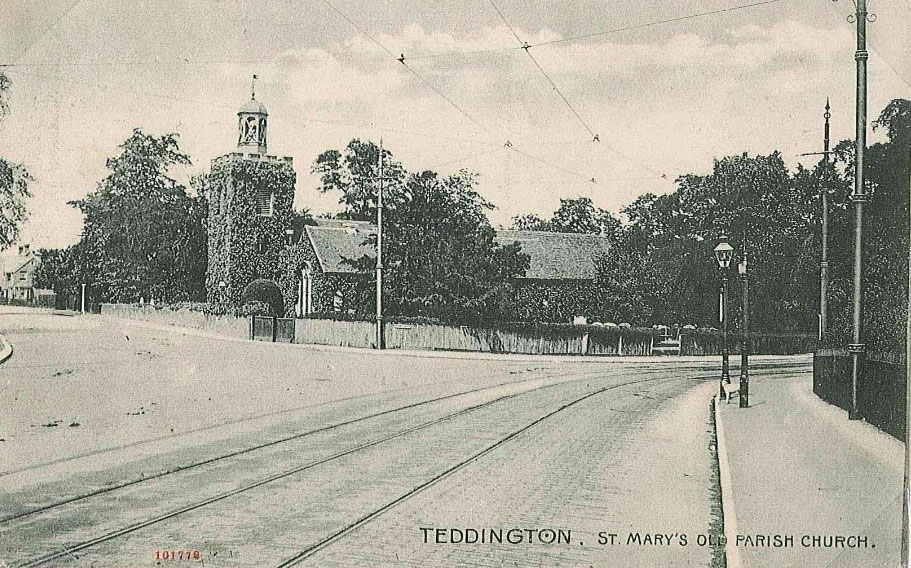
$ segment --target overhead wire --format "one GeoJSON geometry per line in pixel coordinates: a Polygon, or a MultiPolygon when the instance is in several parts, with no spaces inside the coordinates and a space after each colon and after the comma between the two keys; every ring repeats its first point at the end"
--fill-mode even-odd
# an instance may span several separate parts
{"type": "Polygon", "coordinates": [[[13,63],[16,63],[26,56],[30,50],[42,40],[54,29],[60,24],[60,22],[70,14],[82,0],[74,0],[70,6],[66,9],[56,18],[35,38],[30,42],[14,61],[13,63]]]}
{"type": "Polygon", "coordinates": [[[615,33],[617,33],[688,20],[735,11],[777,3],[785,0],[765,0],[761,1],[719,9],[702,12],[676,17],[605,30],[564,38],[540,42],[532,46],[536,47],[589,39],[615,33]]]}
{"type": "MultiPolygon", "coordinates": [[[[871,51],[892,71],[897,78],[907,86],[911,88],[911,81],[898,71],[897,67],[893,65],[889,58],[886,58],[881,51],[870,37],[869,32],[866,38],[866,42],[869,46],[871,51]]],[[[835,8],[834,3],[830,3],[830,7],[840,16],[844,16],[841,11],[835,8]]]]}
{"type": "Polygon", "coordinates": [[[362,34],[388,54],[392,58],[398,61],[410,72],[417,78],[441,97],[461,114],[471,122],[490,135],[490,133],[488,129],[431,83],[419,74],[405,62],[404,57],[400,59],[383,44],[375,38],[346,14],[335,6],[328,0],[321,1],[345,20],[362,34]]]}
{"type": "Polygon", "coordinates": [[[589,126],[548,74],[541,66],[533,55],[530,50],[530,45],[522,40],[493,0],[489,0],[490,4],[513,35],[522,48],[540,72],[574,115],[577,119],[594,139],[598,136],[589,126]]]}
{"type": "MultiPolygon", "coordinates": [[[[586,34],[529,44],[529,48],[583,40],[601,36],[698,18],[780,2],[786,0],[766,0],[760,2],[756,2],[681,16],[603,30],[586,34]]],[[[228,63],[245,64],[274,62],[274,58],[258,60],[204,60],[192,61],[185,59],[181,61],[171,62],[54,62],[22,63],[18,62],[0,63],[0,67],[45,66],[59,66],[154,65],[169,65],[180,64],[199,65],[228,63]]],[[[524,46],[500,46],[488,48],[469,50],[457,50],[434,53],[413,54],[408,57],[409,60],[416,60],[473,55],[481,55],[523,49],[524,46]]],[[[332,9],[354,26],[359,27],[344,13],[332,6],[332,9]]],[[[350,52],[330,52],[331,54],[349,58],[356,55],[350,52]]],[[[392,53],[368,34],[364,34],[380,46],[389,55],[395,57],[392,53]]],[[[70,9],[81,1],[77,0],[70,9]]],[[[317,61],[316,58],[303,61],[317,61]]],[[[369,58],[364,54],[358,54],[362,57],[369,58]]]]}
{"type": "MultiPolygon", "coordinates": [[[[515,29],[510,23],[504,14],[493,0],[488,0],[490,4],[536,67],[563,101],[579,122],[586,130],[592,138],[592,142],[601,142],[599,135],[595,132],[583,118],[556,84],[550,76],[543,68],[531,52],[531,45],[521,39],[515,29]]],[[[608,149],[625,159],[660,178],[667,179],[666,174],[657,171],[644,164],[639,163],[610,145],[605,144],[608,149]]]]}
{"type": "MultiPolygon", "coordinates": [[[[473,123],[481,128],[484,132],[493,137],[491,131],[431,83],[422,77],[417,71],[407,64],[407,59],[403,54],[398,57],[384,45],[347,15],[336,7],[328,0],[321,0],[324,3],[367,38],[379,47],[391,57],[400,63],[410,72],[473,123]]],[[[518,150],[508,139],[504,146],[528,158],[557,169],[565,173],[596,183],[595,178],[590,178],[584,175],[550,163],[526,152],[518,150]]]]}

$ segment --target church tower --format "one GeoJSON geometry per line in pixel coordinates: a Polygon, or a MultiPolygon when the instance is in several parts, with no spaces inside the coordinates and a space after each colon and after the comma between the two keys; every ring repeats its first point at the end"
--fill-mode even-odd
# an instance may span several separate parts
{"type": "Polygon", "coordinates": [[[287,245],[287,231],[291,228],[296,177],[291,157],[279,157],[267,154],[267,109],[255,96],[255,77],[251,98],[238,109],[238,138],[236,151],[213,160],[208,180],[209,211],[208,220],[208,246],[207,299],[210,304],[238,307],[244,287],[253,280],[262,278],[278,281],[281,273],[280,254],[287,245]]]}

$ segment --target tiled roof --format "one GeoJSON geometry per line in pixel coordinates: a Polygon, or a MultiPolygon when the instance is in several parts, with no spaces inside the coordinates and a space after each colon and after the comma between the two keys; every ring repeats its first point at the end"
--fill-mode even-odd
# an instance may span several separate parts
{"type": "MultiPolygon", "coordinates": [[[[611,250],[609,240],[605,237],[594,235],[532,231],[499,230],[496,234],[495,241],[502,246],[518,241],[524,253],[530,255],[530,267],[524,276],[528,279],[556,280],[591,279],[596,278],[595,259],[611,250]]],[[[336,273],[353,273],[356,269],[342,262],[343,258],[356,259],[366,255],[373,257],[375,253],[372,238],[375,234],[375,225],[368,222],[318,219],[318,225],[304,227],[306,234],[313,246],[323,272],[336,273]]]]}
{"type": "Polygon", "coordinates": [[[523,253],[530,255],[530,266],[524,277],[531,279],[560,280],[565,279],[594,279],[596,275],[595,259],[610,251],[609,239],[602,236],[581,234],[532,231],[499,230],[494,241],[501,245],[519,242],[523,253]]]}
{"type": "Polygon", "coordinates": [[[374,246],[367,241],[376,234],[375,225],[367,222],[317,219],[318,225],[305,226],[304,230],[315,250],[322,272],[327,273],[352,273],[356,271],[353,267],[343,262],[344,258],[355,260],[360,258],[365,254],[375,257],[374,246]]]}

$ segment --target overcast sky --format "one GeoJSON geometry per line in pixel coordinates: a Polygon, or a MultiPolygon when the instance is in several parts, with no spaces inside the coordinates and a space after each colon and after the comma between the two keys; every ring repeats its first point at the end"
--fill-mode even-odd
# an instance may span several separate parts
{"type": "MultiPolygon", "coordinates": [[[[210,159],[235,149],[237,108],[250,97],[250,78],[257,73],[257,96],[270,112],[269,153],[292,156],[298,175],[296,205],[318,212],[337,211],[337,195],[319,195],[309,166],[322,150],[343,147],[352,137],[380,139],[409,170],[433,169],[445,174],[465,167],[480,174],[479,191],[498,208],[489,216],[496,226],[525,211],[549,216],[563,197],[590,196],[598,206],[616,212],[643,192],[669,193],[678,174],[709,172],[713,158],[736,153],[782,151],[789,165],[796,166],[798,153],[821,150],[822,106],[831,96],[833,139],[854,137],[854,27],[844,18],[854,10],[850,0],[787,0],[612,33],[603,32],[754,3],[761,0],[573,0],[493,0],[515,33],[505,24],[489,0],[189,0],[185,2],[118,0],[0,0],[0,63],[12,82],[9,115],[0,124],[0,155],[25,165],[36,178],[23,238],[36,246],[65,246],[78,240],[83,218],[65,202],[86,195],[105,175],[104,163],[136,126],[156,135],[176,131],[194,166],[174,173],[180,180],[209,168],[210,159]],[[569,107],[519,45],[519,40],[533,45],[530,52],[570,103],[569,107]],[[388,54],[404,54],[413,73],[388,54]]],[[[893,98],[911,96],[911,0],[869,0],[878,20],[870,26],[870,120],[893,98]]]]}

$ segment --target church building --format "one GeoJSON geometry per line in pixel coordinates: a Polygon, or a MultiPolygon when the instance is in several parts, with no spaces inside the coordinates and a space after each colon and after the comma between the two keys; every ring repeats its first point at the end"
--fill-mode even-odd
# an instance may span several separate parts
{"type": "MultiPolygon", "coordinates": [[[[240,306],[243,289],[255,279],[268,279],[278,283],[283,293],[287,315],[302,317],[315,313],[336,312],[351,314],[368,314],[371,307],[357,305],[356,282],[373,276],[357,272],[347,260],[375,255],[369,243],[377,228],[371,223],[324,219],[316,219],[316,225],[303,225],[300,220],[295,221],[293,205],[296,177],[291,158],[268,154],[267,125],[268,113],[264,105],[256,99],[254,93],[238,112],[237,150],[212,160],[209,179],[207,299],[210,304],[240,306]]],[[[568,321],[578,315],[598,316],[602,303],[598,286],[594,286],[597,259],[611,250],[609,238],[597,235],[501,230],[496,235],[497,244],[519,243],[523,252],[530,256],[530,267],[523,277],[516,279],[515,320],[568,321]]]]}

